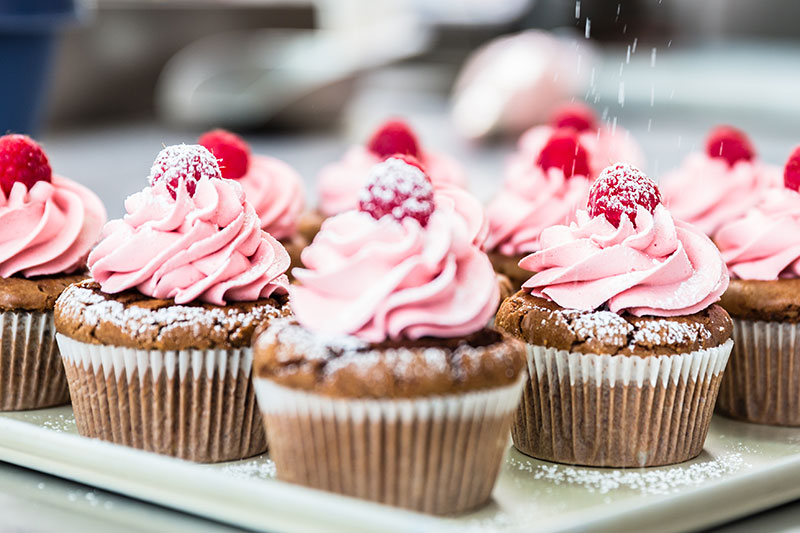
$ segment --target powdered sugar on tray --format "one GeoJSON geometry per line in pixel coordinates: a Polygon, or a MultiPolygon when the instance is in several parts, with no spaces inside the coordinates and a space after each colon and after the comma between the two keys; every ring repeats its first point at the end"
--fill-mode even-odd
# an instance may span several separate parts
{"type": "Polygon", "coordinates": [[[242,462],[226,465],[219,470],[223,473],[237,478],[248,479],[256,478],[259,479],[274,479],[276,471],[274,462],[269,459],[263,459],[259,458],[242,462]]]}
{"type": "Polygon", "coordinates": [[[534,479],[547,481],[556,485],[570,485],[583,487],[590,492],[604,494],[620,489],[628,489],[644,494],[669,494],[688,487],[701,485],[711,480],[720,478],[749,466],[739,452],[728,452],[712,459],[687,464],[648,469],[597,469],[555,464],[542,464],[523,459],[509,458],[507,463],[509,468],[531,473],[534,479]]]}

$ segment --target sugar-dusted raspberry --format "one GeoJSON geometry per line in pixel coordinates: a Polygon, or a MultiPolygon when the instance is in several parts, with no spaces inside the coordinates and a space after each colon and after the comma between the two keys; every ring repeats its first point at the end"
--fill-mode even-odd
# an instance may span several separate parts
{"type": "Polygon", "coordinates": [[[562,106],[555,110],[548,121],[549,125],[555,128],[572,128],[579,132],[597,130],[597,122],[596,115],[593,109],[586,104],[578,103],[570,103],[562,106]]]}
{"type": "Polygon", "coordinates": [[[190,196],[194,195],[197,183],[202,177],[222,179],[222,175],[216,159],[206,148],[200,145],[188,145],[182,144],[165,147],[157,156],[151,169],[149,179],[151,186],[159,181],[164,180],[173,199],[177,198],[177,192],[180,182],[184,184],[190,196]]]}
{"type": "Polygon", "coordinates": [[[755,151],[747,135],[742,131],[736,128],[729,126],[718,126],[712,130],[707,139],[706,144],[706,152],[709,157],[725,159],[731,167],[739,161],[751,161],[755,156],[755,151]]]}
{"type": "Polygon", "coordinates": [[[359,210],[369,213],[376,221],[387,215],[399,221],[409,217],[418,221],[423,227],[427,225],[429,219],[435,208],[432,183],[421,169],[398,158],[390,158],[376,165],[371,169],[366,185],[359,193],[359,210]]]}
{"type": "Polygon", "coordinates": [[[419,169],[424,173],[426,172],[425,168],[419,160],[415,157],[413,155],[396,153],[383,159],[385,160],[391,158],[400,160],[419,169]]]}
{"type": "Polygon", "coordinates": [[[580,142],[576,131],[570,128],[564,128],[555,131],[550,137],[537,158],[536,164],[545,171],[553,167],[561,169],[566,177],[570,178],[574,175],[589,176],[590,172],[587,152],[580,142]]]}
{"type": "Polygon", "coordinates": [[[420,154],[418,141],[410,127],[406,122],[399,120],[389,120],[380,126],[372,136],[369,141],[367,146],[369,150],[382,158],[390,157],[394,154],[407,154],[418,158],[420,154]]]}
{"type": "Polygon", "coordinates": [[[29,190],[36,182],[45,181],[51,182],[52,177],[52,170],[48,158],[38,143],[26,135],[16,134],[10,134],[0,137],[0,186],[7,196],[15,183],[22,182],[29,190]]]}
{"type": "Polygon", "coordinates": [[[248,169],[250,160],[250,147],[242,138],[235,134],[225,130],[217,129],[204,133],[199,139],[199,144],[203,146],[211,152],[218,160],[222,176],[227,179],[238,179],[245,175],[248,169]]]}
{"type": "Polygon", "coordinates": [[[588,212],[591,217],[602,215],[612,224],[618,228],[623,215],[627,216],[631,222],[635,223],[638,205],[653,213],[661,200],[661,194],[656,184],[637,168],[627,164],[618,163],[604,169],[589,191],[588,206],[588,212]]]}
{"type": "Polygon", "coordinates": [[[785,187],[792,189],[796,191],[800,191],[800,145],[794,149],[786,163],[784,170],[784,183],[785,187]]]}

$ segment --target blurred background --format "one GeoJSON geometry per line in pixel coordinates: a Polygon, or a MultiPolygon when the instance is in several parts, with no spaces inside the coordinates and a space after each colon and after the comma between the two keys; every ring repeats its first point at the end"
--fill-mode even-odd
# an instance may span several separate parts
{"type": "Polygon", "coordinates": [[[160,145],[195,141],[203,130],[221,126],[241,133],[257,151],[274,155],[296,167],[308,182],[311,203],[316,172],[326,163],[339,157],[350,143],[363,142],[374,127],[387,116],[406,116],[417,130],[424,145],[453,153],[469,165],[472,190],[485,200],[499,187],[503,164],[521,130],[545,119],[557,101],[587,101],[610,126],[627,129],[643,146],[653,178],[674,166],[691,150],[699,148],[709,128],[718,123],[733,123],[750,134],[764,160],[782,165],[793,146],[800,143],[800,2],[785,0],[421,0],[0,0],[0,57],[5,68],[0,95],[0,130],[30,132],[42,141],[56,171],[87,184],[101,195],[112,217],[121,215],[123,198],[141,188],[160,145]]]}

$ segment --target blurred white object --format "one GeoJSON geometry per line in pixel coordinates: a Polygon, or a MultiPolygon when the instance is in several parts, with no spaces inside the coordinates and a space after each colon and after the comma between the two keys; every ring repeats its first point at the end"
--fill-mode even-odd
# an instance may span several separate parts
{"type": "Polygon", "coordinates": [[[430,41],[429,31],[416,22],[416,18],[397,16],[388,21],[365,25],[355,32],[340,29],[320,30],[264,30],[226,33],[201,39],[185,48],[173,57],[164,68],[157,89],[158,111],[169,120],[186,124],[219,126],[232,128],[255,127],[275,118],[294,123],[321,123],[329,120],[342,109],[351,92],[353,79],[361,71],[421,53],[430,41]]]}
{"type": "Polygon", "coordinates": [[[533,0],[494,0],[490,1],[482,0],[410,0],[420,14],[422,19],[430,23],[465,26],[481,26],[507,24],[518,18],[533,5],[533,0]]]}
{"type": "Polygon", "coordinates": [[[479,48],[468,58],[455,83],[452,98],[452,119],[458,132],[468,138],[477,139],[498,133],[517,134],[534,125],[545,121],[554,106],[582,92],[594,61],[594,54],[586,41],[558,36],[543,31],[529,30],[518,34],[500,37],[479,48]]]}

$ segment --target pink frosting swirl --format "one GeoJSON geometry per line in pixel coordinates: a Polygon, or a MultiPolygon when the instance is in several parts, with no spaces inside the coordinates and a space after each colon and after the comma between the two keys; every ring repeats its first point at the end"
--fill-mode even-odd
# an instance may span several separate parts
{"type": "Polygon", "coordinates": [[[755,161],[739,160],[732,168],[723,158],[713,158],[703,153],[694,153],[689,156],[681,167],[664,175],[660,181],[660,186],[665,204],[677,219],[693,224],[708,235],[712,235],[724,224],[742,216],[761,199],[762,193],[765,188],[782,186],[781,169],[755,161]]]}
{"type": "Polygon", "coordinates": [[[277,239],[291,238],[296,232],[298,219],[304,208],[305,202],[305,191],[301,177],[294,169],[284,162],[272,157],[260,155],[251,155],[247,173],[237,180],[244,189],[247,200],[254,208],[261,222],[261,228],[277,239]]]}
{"type": "MultiPolygon", "coordinates": [[[[353,146],[347,151],[342,160],[329,164],[322,169],[318,177],[319,209],[325,216],[332,216],[358,207],[358,193],[365,184],[370,170],[384,159],[362,146],[353,146]]],[[[434,152],[425,152],[420,160],[425,167],[425,171],[436,189],[448,186],[466,187],[466,178],[464,170],[458,162],[446,155],[434,152]]]]}
{"type": "Polygon", "coordinates": [[[489,223],[489,236],[486,242],[486,248],[508,256],[538,251],[541,232],[546,228],[558,224],[565,224],[572,220],[577,209],[585,209],[587,196],[591,183],[587,177],[575,175],[567,179],[560,168],[551,167],[546,172],[527,156],[516,155],[509,163],[505,182],[502,188],[487,207],[486,212],[489,223]]]}
{"type": "Polygon", "coordinates": [[[602,216],[592,218],[584,211],[577,212],[577,221],[569,226],[554,226],[544,231],[541,237],[542,250],[526,257],[520,263],[521,268],[537,273],[522,286],[536,295],[548,298],[565,308],[593,311],[606,304],[613,313],[627,311],[635,315],[674,316],[696,313],[717,301],[729,284],[728,271],[719,252],[709,238],[691,225],[675,221],[663,205],[658,205],[653,214],[639,206],[635,227],[626,216],[617,229],[602,216]]]}
{"type": "Polygon", "coordinates": [[[6,278],[18,273],[28,277],[73,272],[84,268],[86,257],[100,235],[101,229],[106,220],[106,211],[98,197],[91,191],[75,182],[53,174],[52,182],[40,181],[34,184],[29,191],[23,183],[15,183],[7,198],[0,190],[0,276],[6,278]]]}
{"type": "Polygon", "coordinates": [[[474,236],[464,219],[448,203],[437,198],[437,206],[424,229],[415,219],[407,218],[400,223],[388,216],[376,220],[366,212],[350,211],[327,219],[313,243],[303,251],[302,258],[307,268],[292,271],[300,284],[289,287],[293,309],[301,324],[318,333],[355,335],[368,342],[378,342],[388,339],[416,339],[424,336],[456,337],[468,334],[485,327],[495,311],[499,298],[499,289],[492,266],[486,255],[473,244],[474,236]]]}
{"type": "Polygon", "coordinates": [[[787,188],[777,187],[764,192],[762,201],[745,216],[723,225],[714,237],[716,243],[734,278],[754,280],[776,280],[780,278],[800,278],[800,194],[787,188]]]}
{"type": "Polygon", "coordinates": [[[288,281],[285,272],[290,263],[288,254],[279,242],[260,228],[260,222],[253,208],[245,200],[245,194],[238,182],[222,179],[203,178],[198,181],[195,194],[191,197],[184,186],[178,187],[177,198],[173,201],[163,179],[128,198],[125,203],[126,217],[106,223],[103,239],[91,253],[88,261],[92,276],[99,282],[104,292],[114,293],[133,288],[150,297],[172,299],[179,304],[200,300],[218,305],[225,305],[226,301],[251,301],[287,291],[288,281]]]}
{"type": "MultiPolygon", "coordinates": [[[[602,127],[596,131],[584,131],[579,134],[579,142],[586,150],[588,155],[592,179],[596,178],[605,167],[618,161],[624,161],[640,169],[644,164],[644,157],[640,148],[627,131],[619,127],[613,129],[602,127]]],[[[552,126],[544,125],[531,128],[520,137],[516,156],[535,163],[537,157],[555,130],[552,126]]]]}

